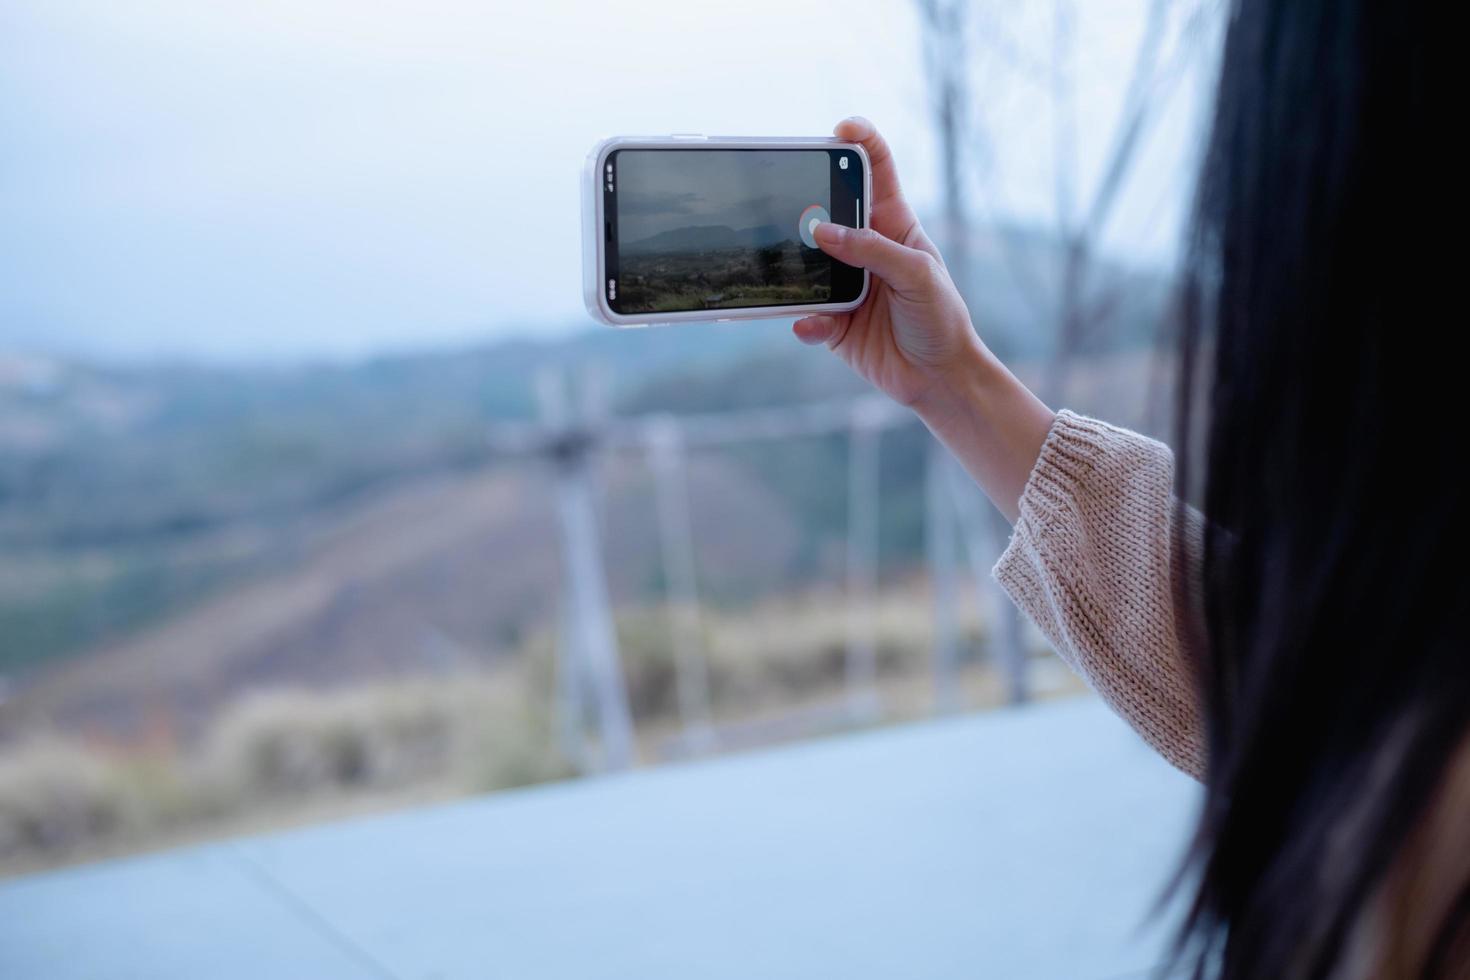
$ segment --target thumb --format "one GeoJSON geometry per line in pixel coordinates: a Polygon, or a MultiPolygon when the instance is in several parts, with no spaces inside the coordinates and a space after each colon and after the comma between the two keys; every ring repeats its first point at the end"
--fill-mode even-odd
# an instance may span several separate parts
{"type": "Polygon", "coordinates": [[[825,253],[847,264],[867,269],[901,292],[919,290],[932,284],[937,263],[929,253],[903,245],[868,228],[857,229],[830,222],[822,222],[813,229],[813,237],[825,253]]]}

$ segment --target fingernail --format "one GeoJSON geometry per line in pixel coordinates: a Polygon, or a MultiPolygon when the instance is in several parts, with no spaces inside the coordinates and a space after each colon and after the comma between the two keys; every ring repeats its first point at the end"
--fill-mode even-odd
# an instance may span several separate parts
{"type": "Polygon", "coordinates": [[[832,244],[836,244],[842,242],[846,236],[847,232],[846,226],[828,221],[817,223],[811,234],[817,239],[832,244]]]}
{"type": "Polygon", "coordinates": [[[803,320],[796,325],[800,328],[796,332],[798,339],[809,345],[814,345],[825,342],[828,331],[815,321],[803,320]]]}

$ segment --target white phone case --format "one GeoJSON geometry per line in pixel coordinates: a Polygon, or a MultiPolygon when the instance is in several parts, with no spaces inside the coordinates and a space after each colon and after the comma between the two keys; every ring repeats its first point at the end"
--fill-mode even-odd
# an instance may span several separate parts
{"type": "Polygon", "coordinates": [[[871,287],[869,274],[864,269],[861,292],[854,302],[688,311],[661,313],[618,314],[607,303],[603,227],[602,171],[608,155],[618,149],[830,149],[838,147],[854,151],[863,162],[864,188],[858,211],[858,227],[867,227],[872,193],[871,164],[862,145],[831,138],[748,137],[707,136],[692,134],[677,134],[664,137],[614,137],[599,142],[588,155],[582,179],[584,303],[591,316],[604,323],[623,328],[661,323],[707,322],[794,317],[854,310],[864,302],[871,287]]]}

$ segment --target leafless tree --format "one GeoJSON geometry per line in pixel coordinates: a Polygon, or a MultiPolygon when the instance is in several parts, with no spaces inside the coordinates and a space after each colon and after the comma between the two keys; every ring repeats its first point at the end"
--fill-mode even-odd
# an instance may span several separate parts
{"type": "MultiPolygon", "coordinates": [[[[1064,397],[1069,368],[1081,350],[1100,339],[1127,287],[1122,280],[1099,281],[1100,241],[1138,155],[1164,101],[1198,53],[1212,0],[1148,0],[1143,28],[1129,70],[1122,107],[1110,135],[1098,180],[1085,201],[1077,201],[1079,181],[1076,49],[1077,0],[1051,0],[1049,46],[1039,54],[1010,28],[1018,7],[1014,0],[918,0],[931,115],[939,147],[942,189],[940,238],[952,278],[972,309],[976,309],[971,259],[972,231],[966,202],[973,196],[995,216],[1006,210],[992,183],[981,180],[993,143],[971,99],[982,76],[987,97],[1019,85],[1038,91],[1050,104],[1057,270],[1049,275],[1040,274],[1005,224],[992,222],[1009,275],[1040,317],[1054,317],[1055,341],[1042,385],[1045,400],[1058,404],[1064,397]],[[978,184],[990,193],[969,194],[978,184]]],[[[1007,676],[1013,702],[1026,699],[1026,657],[1018,610],[994,589],[990,605],[999,612],[994,636],[996,661],[1007,676]]],[[[954,515],[966,529],[972,552],[980,547],[977,531],[988,538],[992,552],[999,554],[1009,530],[996,510],[985,520],[966,497],[965,481],[949,481],[954,515]]],[[[939,521],[947,507],[944,494],[930,494],[929,521],[939,521]]],[[[941,589],[936,582],[936,622],[953,616],[941,589]]],[[[937,475],[949,460],[931,456],[931,484],[947,482],[937,475]]],[[[945,565],[931,557],[931,568],[945,565]]]]}
{"type": "MultiPolygon", "coordinates": [[[[1013,279],[1039,313],[1054,319],[1055,341],[1043,386],[1043,396],[1054,400],[1063,396],[1070,367],[1081,350],[1101,339],[1127,287],[1120,278],[1100,277],[1100,243],[1142,147],[1183,76],[1201,56],[1216,5],[1212,0],[1148,0],[1117,117],[1106,143],[1095,183],[1080,201],[1077,104],[1077,0],[1051,0],[1050,39],[1042,52],[1037,37],[1019,38],[1011,26],[1020,7],[994,0],[918,0],[931,112],[941,155],[943,239],[958,286],[965,292],[971,230],[966,204],[977,173],[965,171],[967,161],[985,161],[995,138],[970,100],[973,79],[985,77],[987,94],[1021,86],[1036,91],[1045,99],[1050,118],[1057,269],[1054,275],[1040,275],[1003,228],[995,228],[1013,279]]],[[[995,216],[1006,209],[994,182],[982,182],[976,198],[995,216]]]]}

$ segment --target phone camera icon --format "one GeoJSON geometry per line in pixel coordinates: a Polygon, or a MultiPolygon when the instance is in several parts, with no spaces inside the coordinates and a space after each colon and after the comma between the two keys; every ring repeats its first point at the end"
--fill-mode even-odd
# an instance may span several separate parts
{"type": "Polygon", "coordinates": [[[808,248],[817,249],[818,245],[814,236],[814,232],[817,225],[831,220],[829,212],[822,205],[814,204],[804,209],[798,220],[798,233],[801,240],[808,248]]]}
{"type": "Polygon", "coordinates": [[[839,168],[843,170],[847,170],[849,165],[848,157],[840,157],[838,162],[839,168]]]}

